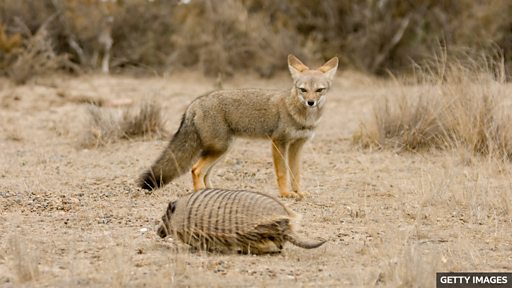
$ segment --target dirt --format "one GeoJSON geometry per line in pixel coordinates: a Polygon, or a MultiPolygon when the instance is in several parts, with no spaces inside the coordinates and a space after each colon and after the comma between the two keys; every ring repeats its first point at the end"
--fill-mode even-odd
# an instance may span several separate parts
{"type": "MultiPolygon", "coordinates": [[[[352,142],[352,136],[359,128],[361,121],[368,118],[377,99],[401,92],[390,83],[343,71],[337,77],[327,100],[327,108],[316,135],[305,147],[302,163],[303,187],[312,195],[301,201],[283,199],[293,210],[303,215],[301,234],[312,238],[321,237],[329,241],[318,249],[306,250],[287,244],[281,254],[260,256],[244,255],[222,255],[191,250],[185,245],[171,239],[161,239],[154,233],[168,202],[192,190],[191,176],[187,174],[161,189],[148,194],[136,187],[135,180],[158,156],[169,140],[140,138],[119,141],[97,148],[83,148],[81,141],[88,128],[87,105],[82,99],[122,100],[129,99],[136,105],[148,99],[154,99],[162,104],[170,137],[179,124],[179,120],[186,107],[195,97],[216,87],[216,81],[191,73],[174,74],[166,77],[140,78],[117,76],[87,75],[78,77],[58,76],[37,79],[24,86],[15,86],[5,79],[0,79],[0,286],[11,287],[22,285],[47,287],[108,286],[271,287],[311,286],[334,287],[403,286],[432,287],[435,282],[435,271],[512,271],[512,265],[512,192],[512,168],[511,164],[475,156],[463,151],[426,151],[418,153],[383,150],[363,150],[352,142]]],[[[277,196],[277,187],[272,167],[270,142],[261,140],[238,139],[226,156],[215,168],[212,181],[215,187],[257,190],[277,196]]],[[[224,81],[224,88],[245,87],[286,88],[292,83],[285,74],[270,80],[262,80],[251,74],[224,81]]]]}

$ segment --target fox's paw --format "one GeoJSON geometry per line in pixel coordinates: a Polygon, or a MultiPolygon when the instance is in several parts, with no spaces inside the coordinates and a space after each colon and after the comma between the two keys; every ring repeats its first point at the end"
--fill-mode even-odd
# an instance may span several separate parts
{"type": "Polygon", "coordinates": [[[301,192],[301,194],[294,192],[288,191],[284,191],[286,192],[280,192],[280,197],[285,198],[293,198],[298,200],[302,200],[304,197],[304,196],[301,192]]]}
{"type": "Polygon", "coordinates": [[[279,196],[279,197],[284,198],[289,198],[293,197],[293,194],[295,194],[288,191],[280,191],[279,196]]]}
{"type": "Polygon", "coordinates": [[[295,193],[301,197],[301,199],[302,199],[311,195],[309,192],[301,191],[296,191],[295,193]]]}

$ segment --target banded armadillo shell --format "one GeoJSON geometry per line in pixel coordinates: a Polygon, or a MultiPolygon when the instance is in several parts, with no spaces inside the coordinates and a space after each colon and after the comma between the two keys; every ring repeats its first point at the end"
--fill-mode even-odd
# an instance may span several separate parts
{"type": "Polygon", "coordinates": [[[170,203],[165,215],[162,219],[164,223],[159,230],[159,235],[163,237],[173,234],[186,243],[197,248],[211,250],[219,250],[223,252],[227,250],[249,253],[260,253],[277,252],[282,249],[283,244],[287,241],[304,248],[316,248],[326,241],[313,242],[300,241],[293,231],[293,227],[297,224],[299,217],[276,198],[262,193],[240,190],[205,189],[182,197],[170,203]]]}

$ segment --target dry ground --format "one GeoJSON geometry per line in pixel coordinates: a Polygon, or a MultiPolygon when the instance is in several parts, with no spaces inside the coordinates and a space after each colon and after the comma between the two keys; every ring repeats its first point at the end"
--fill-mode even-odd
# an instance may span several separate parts
{"type": "MultiPolygon", "coordinates": [[[[512,271],[512,193],[512,165],[479,158],[462,151],[407,153],[362,150],[352,144],[351,138],[361,119],[369,116],[376,99],[397,92],[387,83],[344,72],[339,75],[327,103],[328,108],[314,139],[305,146],[303,164],[304,188],[312,195],[303,201],[285,200],[294,210],[303,214],[303,233],[311,237],[324,237],[329,241],[319,249],[305,250],[287,244],[283,254],[268,256],[223,255],[194,252],[171,240],[161,240],[155,234],[155,228],[169,200],[191,190],[189,174],[148,195],[136,187],[134,180],[159,155],[167,140],[124,140],[101,147],[84,149],[80,144],[87,129],[86,105],[76,100],[89,97],[108,99],[131,98],[136,104],[148,98],[155,99],[163,105],[170,135],[177,128],[181,114],[194,97],[214,88],[214,81],[192,74],[173,75],[168,77],[140,79],[125,77],[87,76],[72,78],[56,76],[37,80],[25,86],[15,86],[0,78],[0,287],[14,287],[19,285],[60,287],[79,286],[167,287],[172,286],[246,287],[305,286],[341,287],[404,286],[432,287],[436,271],[512,271]]],[[[245,188],[277,194],[268,142],[241,139],[217,166],[213,180],[215,186],[227,188],[245,188]]],[[[225,82],[224,87],[287,87],[291,82],[286,74],[271,80],[261,80],[247,75],[225,82]]]]}

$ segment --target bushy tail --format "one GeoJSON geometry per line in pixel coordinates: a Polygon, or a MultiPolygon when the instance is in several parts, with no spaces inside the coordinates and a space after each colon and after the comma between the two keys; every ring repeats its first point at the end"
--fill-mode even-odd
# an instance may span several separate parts
{"type": "Polygon", "coordinates": [[[138,182],[139,187],[148,190],[159,188],[189,170],[193,164],[194,159],[197,157],[202,147],[200,138],[193,123],[183,115],[180,127],[173,137],[169,144],[158,159],[149,170],[142,174],[138,182]]]}
{"type": "Polygon", "coordinates": [[[322,245],[327,241],[325,240],[312,241],[310,240],[303,240],[298,237],[294,234],[292,235],[288,235],[286,238],[286,240],[299,247],[307,249],[311,249],[316,248],[322,245]]]}

